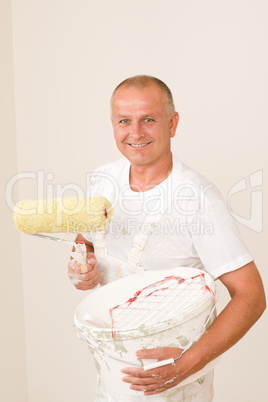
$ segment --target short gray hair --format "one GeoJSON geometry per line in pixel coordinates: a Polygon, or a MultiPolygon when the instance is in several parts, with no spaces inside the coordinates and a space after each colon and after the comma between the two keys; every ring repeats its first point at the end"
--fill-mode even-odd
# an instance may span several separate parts
{"type": "Polygon", "coordinates": [[[167,114],[171,117],[175,111],[175,107],[172,93],[168,86],[164,82],[157,78],[152,76],[146,75],[137,75],[128,78],[121,82],[114,90],[112,94],[110,103],[111,109],[111,117],[112,115],[112,103],[115,95],[120,88],[124,86],[125,87],[139,89],[143,89],[149,86],[154,85],[158,87],[162,91],[165,96],[166,100],[166,110],[167,114]]]}

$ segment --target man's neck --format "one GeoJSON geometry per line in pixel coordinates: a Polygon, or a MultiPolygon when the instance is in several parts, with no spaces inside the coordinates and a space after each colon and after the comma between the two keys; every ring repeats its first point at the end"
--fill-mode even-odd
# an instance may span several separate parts
{"type": "Polygon", "coordinates": [[[166,158],[156,164],[148,165],[135,165],[131,164],[130,170],[129,181],[130,186],[133,191],[140,192],[144,192],[150,190],[164,181],[170,174],[172,170],[173,163],[172,162],[172,154],[170,153],[166,158]]]}

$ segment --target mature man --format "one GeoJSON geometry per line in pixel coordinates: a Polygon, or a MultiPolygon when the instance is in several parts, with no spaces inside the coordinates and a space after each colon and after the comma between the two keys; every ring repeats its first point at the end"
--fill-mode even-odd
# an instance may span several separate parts
{"type": "MultiPolygon", "coordinates": [[[[145,395],[155,395],[154,400],[190,401],[207,402],[213,400],[213,372],[207,373],[201,381],[195,381],[183,387],[179,387],[180,382],[201,369],[208,363],[231,347],[243,336],[262,314],[265,308],[265,297],[261,278],[251,256],[246,249],[221,197],[213,185],[194,171],[188,168],[171,154],[171,139],[175,134],[179,119],[179,115],[175,110],[171,92],[163,82],[151,76],[135,76],[124,81],[115,89],[111,101],[111,117],[116,145],[125,158],[105,166],[96,171],[96,178],[92,183],[92,195],[103,195],[113,199],[114,207],[114,214],[111,226],[107,234],[97,240],[94,234],[79,234],[77,239],[86,242],[88,253],[88,273],[80,274],[80,264],[69,262],[69,275],[77,289],[85,290],[94,288],[99,282],[104,284],[130,273],[143,269],[154,270],[185,266],[205,270],[215,279],[219,279],[229,291],[231,300],[202,337],[173,365],[168,365],[148,371],[142,369],[126,367],[123,371],[124,375],[122,380],[130,384],[131,389],[143,391],[145,395]],[[148,216],[153,214],[157,216],[158,231],[151,231],[144,242],[142,250],[137,250],[135,240],[148,216]],[[200,230],[200,222],[205,225],[207,230],[200,230]],[[178,223],[175,229],[171,230],[174,222],[178,223]]],[[[182,348],[162,348],[137,351],[137,357],[144,359],[164,359],[180,356],[182,348]]],[[[99,384],[96,400],[120,401],[120,395],[111,395],[99,384]]],[[[139,400],[139,396],[135,396],[133,400],[139,400]]],[[[121,398],[125,401],[133,399],[121,398]]]]}

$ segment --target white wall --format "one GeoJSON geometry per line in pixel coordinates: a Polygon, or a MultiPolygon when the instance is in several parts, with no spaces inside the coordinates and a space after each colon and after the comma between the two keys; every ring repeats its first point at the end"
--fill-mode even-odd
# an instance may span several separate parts
{"type": "MultiPolygon", "coordinates": [[[[6,204],[4,195],[7,182],[17,171],[16,135],[14,93],[13,70],[12,41],[11,10],[11,0],[0,1],[0,52],[1,56],[0,69],[0,138],[1,160],[0,178],[1,192],[0,208],[1,212],[1,262],[0,285],[0,400],[4,402],[27,402],[27,384],[25,338],[22,277],[20,237],[12,223],[11,212],[6,204]]],[[[14,188],[13,196],[18,198],[18,192],[14,188]]]]}
{"type": "MultiPolygon", "coordinates": [[[[85,178],[96,166],[117,158],[119,154],[115,147],[109,117],[109,98],[114,87],[122,80],[131,75],[142,73],[154,75],[162,79],[171,87],[181,119],[177,134],[173,141],[173,151],[185,162],[211,179],[226,197],[235,184],[246,178],[248,189],[232,196],[232,207],[236,214],[248,219],[247,226],[239,225],[244,239],[255,258],[266,286],[268,282],[265,249],[267,238],[267,209],[260,210],[263,226],[262,232],[250,220],[250,174],[263,170],[263,183],[251,191],[261,190],[265,199],[267,188],[265,184],[267,165],[266,155],[268,71],[267,44],[267,4],[265,0],[188,1],[170,0],[100,1],[79,0],[12,0],[12,16],[18,171],[33,176],[19,180],[13,191],[19,191],[19,198],[37,198],[37,173],[45,179],[42,185],[44,197],[73,182],[86,191],[85,178]]],[[[73,289],[67,277],[68,246],[21,235],[21,261],[23,284],[29,402],[53,402],[94,401],[95,371],[90,354],[84,344],[77,340],[72,330],[74,309],[86,294],[73,289]]],[[[226,354],[216,370],[215,387],[215,402],[239,402],[266,401],[268,396],[266,384],[267,334],[267,312],[242,341],[226,354]]],[[[12,141],[9,153],[16,171],[15,149],[12,141]]],[[[23,312],[18,310],[18,315],[22,321],[23,312]]]]}

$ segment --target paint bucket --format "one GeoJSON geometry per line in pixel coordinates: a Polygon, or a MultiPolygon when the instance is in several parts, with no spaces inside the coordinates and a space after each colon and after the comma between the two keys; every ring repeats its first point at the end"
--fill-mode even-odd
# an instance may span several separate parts
{"type": "MultiPolygon", "coordinates": [[[[203,273],[207,287],[215,294],[215,284],[212,278],[206,273],[197,269],[180,267],[161,271],[145,271],[141,273],[128,276],[110,283],[92,292],[80,303],[75,312],[74,321],[74,328],[79,338],[87,344],[92,354],[102,384],[108,391],[124,395],[139,395],[143,393],[129,389],[129,384],[123,382],[121,369],[125,367],[140,367],[157,361],[155,360],[146,360],[142,361],[136,357],[135,352],[141,349],[164,347],[177,347],[183,349],[188,348],[207,329],[216,317],[215,302],[211,294],[202,298],[201,302],[189,307],[172,318],[151,325],[147,323],[136,328],[128,329],[112,330],[111,325],[110,308],[126,301],[130,298],[139,290],[151,284],[173,275],[188,278],[203,273]]],[[[180,387],[200,378],[215,366],[216,359],[197,373],[189,377],[176,387],[180,387]]]]}

